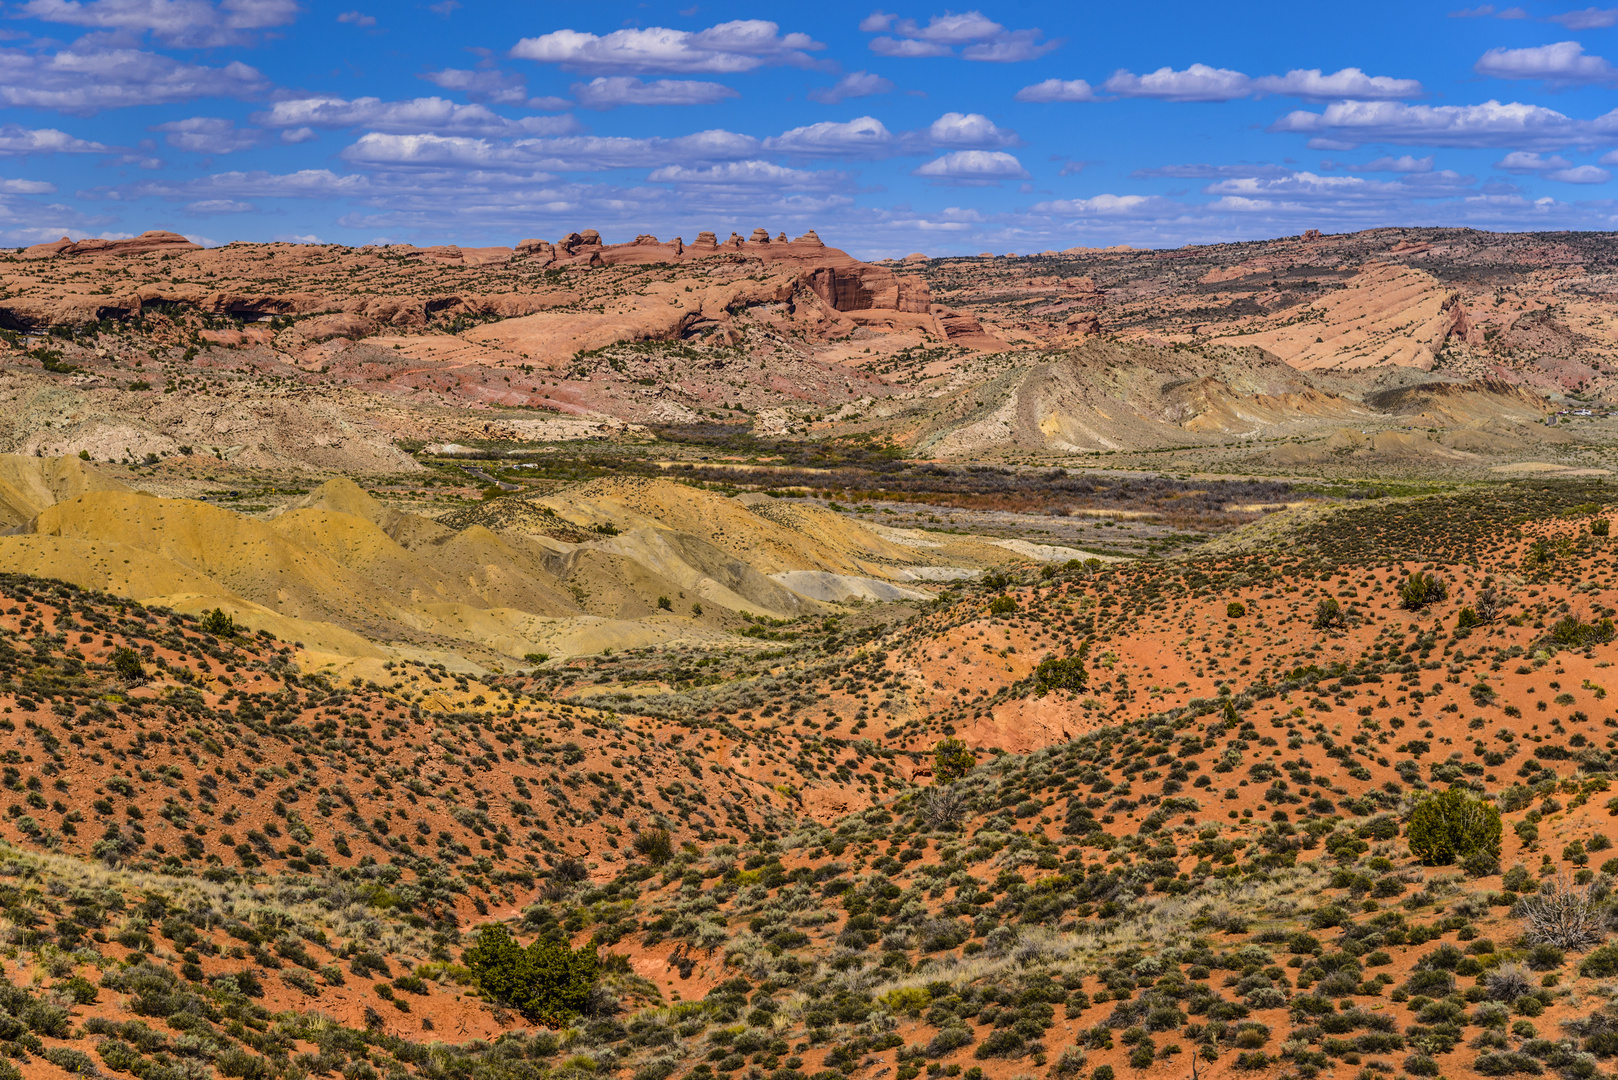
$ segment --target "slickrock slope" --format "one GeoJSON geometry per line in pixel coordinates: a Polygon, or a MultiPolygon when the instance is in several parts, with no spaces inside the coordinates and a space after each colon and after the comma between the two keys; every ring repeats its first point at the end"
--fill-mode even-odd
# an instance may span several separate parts
{"type": "Polygon", "coordinates": [[[1469,379],[1500,377],[1544,391],[1610,388],[1618,358],[1618,239],[1603,233],[1491,234],[1473,230],[1399,228],[1158,251],[1077,249],[1019,258],[934,259],[920,267],[936,300],[973,310],[990,329],[1018,345],[1065,340],[1096,334],[1156,342],[1220,341],[1260,345],[1305,370],[1342,372],[1400,366],[1469,379]]]}

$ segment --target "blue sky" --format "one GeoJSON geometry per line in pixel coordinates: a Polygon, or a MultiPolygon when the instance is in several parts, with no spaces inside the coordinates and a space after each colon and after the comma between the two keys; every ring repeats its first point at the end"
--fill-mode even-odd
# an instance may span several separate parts
{"type": "Polygon", "coordinates": [[[168,228],[198,239],[505,244],[596,227],[608,240],[809,229],[861,256],[1028,251],[1124,243],[1154,247],[1409,223],[1500,229],[1614,229],[1618,141],[1618,9],[1547,4],[1471,8],[1391,2],[1095,5],[1011,0],[968,8],[715,3],[573,4],[389,0],[11,0],[0,5],[0,244],[168,228]]]}

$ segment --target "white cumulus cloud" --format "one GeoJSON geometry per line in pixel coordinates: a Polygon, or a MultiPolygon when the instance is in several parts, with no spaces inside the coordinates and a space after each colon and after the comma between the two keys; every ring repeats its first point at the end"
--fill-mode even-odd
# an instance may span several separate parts
{"type": "Polygon", "coordinates": [[[1544,106],[1490,101],[1475,105],[1447,106],[1412,105],[1395,102],[1343,102],[1330,105],[1318,113],[1298,109],[1278,119],[1268,130],[1316,136],[1311,146],[1324,149],[1349,149],[1366,142],[1429,145],[1460,148],[1513,147],[1556,148],[1588,136],[1588,126],[1544,106]]]}
{"type": "Polygon", "coordinates": [[[1079,218],[1148,218],[1177,215],[1185,208],[1173,200],[1158,196],[1122,195],[1104,193],[1089,198],[1056,200],[1037,203],[1030,209],[1037,213],[1079,218]]]}
{"type": "Polygon", "coordinates": [[[804,33],[781,34],[777,23],[754,19],[725,22],[696,33],[659,27],[619,30],[603,35],[564,29],[519,41],[509,52],[513,57],[555,64],[574,70],[629,73],[662,72],[699,72],[732,73],[749,71],[770,64],[810,65],[815,62],[809,53],[825,47],[804,33]]]}
{"type": "Polygon", "coordinates": [[[966,147],[981,148],[1014,146],[1020,143],[1016,133],[1000,128],[984,115],[974,113],[968,114],[950,112],[944,114],[930,125],[927,134],[930,144],[939,147],[966,147]]]}
{"type": "Polygon", "coordinates": [[[1607,182],[1611,177],[1611,172],[1593,165],[1582,165],[1571,168],[1552,171],[1544,174],[1547,179],[1565,183],[1578,184],[1599,184],[1607,182]]]}
{"type": "Polygon", "coordinates": [[[880,55],[903,58],[953,56],[957,47],[963,59],[986,62],[1018,62],[1034,59],[1059,46],[1060,41],[1041,41],[1043,31],[1036,29],[1010,30],[977,10],[932,16],[926,24],[880,12],[874,13],[860,23],[863,32],[883,34],[870,42],[870,49],[880,55]]]}
{"type": "Polygon", "coordinates": [[[17,6],[15,14],[53,23],[138,34],[148,33],[166,45],[193,48],[206,48],[250,44],[255,38],[254,32],[291,24],[299,11],[297,0],[224,0],[216,4],[206,0],[28,0],[17,6]]]}
{"type": "Polygon", "coordinates": [[[695,105],[710,104],[740,95],[734,89],[719,83],[702,81],[661,79],[647,82],[633,76],[608,76],[596,78],[586,83],[576,83],[572,85],[573,98],[582,106],[593,109],[608,109],[631,105],[695,105]]]}
{"type": "Polygon", "coordinates": [[[1197,63],[1180,72],[1167,66],[1141,76],[1122,69],[1106,80],[1101,89],[1118,96],[1147,98],[1183,102],[1219,102],[1266,95],[1288,96],[1317,101],[1349,99],[1362,100],[1389,100],[1421,95],[1423,88],[1417,80],[1368,75],[1358,68],[1346,68],[1328,75],[1317,69],[1295,69],[1283,75],[1251,77],[1241,72],[1197,63]]]}
{"type": "Polygon", "coordinates": [[[880,120],[870,116],[863,116],[847,122],[826,121],[787,130],[780,135],[763,140],[765,148],[776,152],[808,157],[833,156],[864,157],[881,157],[895,152],[899,141],[880,120]]]}
{"type": "Polygon", "coordinates": [[[258,145],[262,133],[252,129],[238,129],[232,120],[215,117],[192,117],[151,126],[148,130],[165,133],[165,142],[170,146],[189,152],[211,155],[232,153],[258,145]]]}
{"type": "Polygon", "coordinates": [[[820,190],[844,186],[848,176],[840,172],[793,169],[763,160],[747,160],[702,167],[672,165],[653,170],[648,177],[649,181],[682,185],[721,186],[765,186],[787,190],[820,190]]]}
{"type": "Polygon", "coordinates": [[[1473,67],[1480,75],[1513,80],[1539,80],[1553,86],[1567,86],[1593,84],[1611,84],[1618,80],[1618,70],[1602,57],[1585,54],[1580,42],[1566,41],[1548,45],[1516,49],[1494,48],[1485,53],[1473,67]]]}
{"type": "Polygon", "coordinates": [[[389,167],[446,167],[490,169],[536,169],[560,172],[623,168],[643,168],[695,162],[705,163],[752,158],[761,149],[757,139],[719,129],[675,138],[637,138],[584,136],[503,140],[426,133],[402,134],[367,132],[343,151],[343,157],[353,163],[389,167]]]}
{"type": "Polygon", "coordinates": [[[220,67],[188,64],[164,55],[136,49],[90,49],[38,54],[15,50],[0,50],[0,105],[39,108],[85,115],[109,108],[175,103],[207,97],[256,97],[269,89],[269,82],[255,68],[235,60],[220,67]]]}
{"type": "Polygon", "coordinates": [[[1515,151],[1505,155],[1494,167],[1518,174],[1537,173],[1570,168],[1572,163],[1559,155],[1543,156],[1536,152],[1515,151]]]}
{"type": "Polygon", "coordinates": [[[1016,93],[1015,99],[1019,101],[1044,103],[1059,102],[1087,102],[1096,100],[1093,89],[1089,83],[1083,79],[1067,80],[1052,78],[1023,88],[1016,93]]]}
{"type": "Polygon", "coordinates": [[[186,213],[197,216],[208,216],[249,212],[257,209],[252,203],[229,199],[208,199],[195,201],[185,205],[183,209],[186,213]]]}
{"type": "Polygon", "coordinates": [[[268,128],[363,128],[384,132],[417,132],[450,131],[474,134],[517,135],[562,135],[578,130],[577,122],[570,116],[529,117],[513,120],[500,116],[482,104],[461,104],[437,96],[387,102],[373,97],[350,99],[331,97],[298,98],[276,102],[268,109],[254,114],[254,121],[268,128]]]}
{"type": "Polygon", "coordinates": [[[18,155],[60,153],[107,153],[111,149],[102,144],[77,138],[55,128],[29,129],[17,124],[0,125],[0,155],[18,155]]]}
{"type": "Polygon", "coordinates": [[[997,183],[1005,180],[1026,179],[1029,175],[1015,156],[1002,151],[962,150],[946,154],[920,166],[913,171],[913,175],[946,182],[973,184],[997,183]]]}

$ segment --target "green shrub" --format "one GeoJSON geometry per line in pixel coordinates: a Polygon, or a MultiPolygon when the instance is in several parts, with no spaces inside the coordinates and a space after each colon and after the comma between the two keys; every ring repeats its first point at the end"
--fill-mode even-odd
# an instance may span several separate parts
{"type": "Polygon", "coordinates": [[[1346,626],[1346,618],[1337,600],[1332,598],[1324,598],[1317,603],[1313,623],[1314,627],[1318,629],[1334,629],[1346,626]]]}
{"type": "Polygon", "coordinates": [[[638,830],[633,839],[634,850],[652,864],[659,865],[666,862],[672,857],[673,847],[671,835],[668,829],[660,827],[650,827],[638,830]]]}
{"type": "Polygon", "coordinates": [[[204,615],[200,623],[201,630],[212,635],[230,637],[236,634],[237,628],[232,617],[224,612],[218,607],[204,615]]]}
{"type": "Polygon", "coordinates": [[[934,750],[934,777],[938,783],[947,783],[966,775],[977,763],[976,757],[961,739],[947,738],[936,743],[934,750]]]}
{"type": "Polygon", "coordinates": [[[1461,788],[1452,788],[1442,793],[1426,797],[1412,810],[1407,832],[1410,851],[1428,865],[1438,865],[1467,860],[1479,853],[1490,855],[1498,861],[1503,830],[1499,810],[1491,804],[1483,802],[1461,788]]]}
{"type": "Polygon", "coordinates": [[[1599,517],[1591,521],[1590,530],[1592,536],[1604,537],[1609,535],[1610,527],[1609,519],[1605,517],[1599,517]]]}
{"type": "Polygon", "coordinates": [[[992,600],[989,606],[989,614],[994,615],[1001,615],[1015,613],[1019,608],[1017,601],[1010,596],[1002,595],[992,600]]]}
{"type": "Polygon", "coordinates": [[[1448,594],[1447,582],[1435,575],[1415,570],[1399,588],[1401,606],[1407,610],[1418,611],[1434,603],[1444,600],[1448,594]]]}
{"type": "Polygon", "coordinates": [[[139,654],[132,649],[121,647],[114,650],[112,657],[112,665],[115,672],[119,677],[129,682],[140,682],[145,680],[146,676],[139,654]]]}
{"type": "Polygon", "coordinates": [[[1482,625],[1482,620],[1473,607],[1468,606],[1462,608],[1457,616],[1456,624],[1457,630],[1466,630],[1482,625]]]}
{"type": "Polygon", "coordinates": [[[1618,943],[1601,946],[1591,951],[1579,964],[1579,974],[1584,977],[1593,978],[1610,978],[1618,974],[1618,943]]]}
{"type": "Polygon", "coordinates": [[[99,1072],[93,1059],[87,1053],[71,1048],[58,1046],[45,1049],[42,1054],[45,1059],[67,1072],[94,1075],[99,1072]]]}
{"type": "Polygon", "coordinates": [[[588,946],[575,950],[555,941],[536,941],[525,949],[517,944],[504,925],[496,924],[480,928],[474,945],[464,953],[463,960],[481,991],[492,1000],[516,1009],[533,1022],[560,1029],[583,1011],[600,969],[600,960],[594,948],[588,946]]]}
{"type": "Polygon", "coordinates": [[[1246,607],[1241,601],[1234,601],[1227,604],[1226,611],[1227,618],[1236,619],[1243,617],[1246,613],[1246,607]]]}
{"type": "Polygon", "coordinates": [[[97,986],[82,975],[75,975],[57,988],[68,994],[76,1004],[85,1005],[96,1003],[98,996],[97,986]]]}
{"type": "Polygon", "coordinates": [[[1603,618],[1597,623],[1586,622],[1576,614],[1569,614],[1554,624],[1547,636],[1548,640],[1556,645],[1579,648],[1595,644],[1611,642],[1615,636],[1615,627],[1612,618],[1603,618]]]}
{"type": "Polygon", "coordinates": [[[1037,694],[1042,695],[1053,690],[1066,690],[1078,693],[1086,688],[1088,676],[1084,663],[1088,650],[1088,642],[1081,644],[1077,655],[1063,658],[1049,656],[1042,660],[1035,670],[1037,694]]]}

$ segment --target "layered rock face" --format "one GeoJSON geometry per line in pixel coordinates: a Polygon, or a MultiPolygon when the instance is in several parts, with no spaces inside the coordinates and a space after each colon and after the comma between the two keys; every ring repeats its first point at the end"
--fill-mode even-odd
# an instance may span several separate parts
{"type": "Polygon", "coordinates": [[[112,240],[89,238],[75,242],[64,236],[61,240],[27,247],[22,253],[23,259],[41,259],[92,254],[131,255],[152,252],[177,252],[201,250],[201,246],[191,242],[181,235],[163,230],[150,230],[137,237],[112,240]]]}
{"type": "Polygon", "coordinates": [[[718,257],[756,259],[768,264],[783,263],[803,267],[805,284],[829,306],[839,311],[884,310],[928,314],[930,298],[924,281],[896,276],[891,270],[859,261],[842,250],[826,246],[813,229],[790,241],[783,231],[772,238],[767,230],[758,227],[745,240],[735,231],[722,243],[714,232],[702,231],[689,246],[679,236],[668,242],[646,233],[628,243],[607,245],[595,229],[570,234],[553,243],[538,239],[522,240],[512,255],[545,266],[607,266],[662,263],[680,264],[718,257]]]}
{"type": "MultiPolygon", "coordinates": [[[[555,241],[523,239],[514,248],[393,245],[355,249],[329,248],[337,257],[379,255],[406,263],[473,270],[519,263],[526,268],[583,270],[630,265],[681,265],[723,259],[737,270],[757,261],[770,273],[796,272],[798,284],[836,312],[894,312],[928,317],[935,315],[925,281],[861,261],[822,242],[813,229],[794,239],[758,228],[746,239],[734,231],[721,243],[714,232],[700,232],[691,244],[642,233],[629,243],[605,244],[597,229],[572,232],[555,241]]],[[[363,302],[305,289],[274,294],[160,282],[138,283],[129,291],[31,297],[15,295],[0,307],[0,325],[23,330],[96,319],[130,317],[152,304],[179,303],[248,321],[280,315],[343,314],[309,330],[317,337],[363,335],[383,326],[418,327],[448,307],[481,318],[508,318],[545,310],[558,301],[553,287],[518,294],[482,295],[474,279],[467,279],[452,296],[422,299],[370,287],[363,302]]],[[[29,248],[22,255],[29,260],[69,259],[93,263],[96,259],[200,251],[229,278],[240,245],[206,250],[173,232],[153,231],[126,240],[62,240],[29,248]]],[[[253,246],[273,261],[298,251],[278,244],[253,246]]]]}

